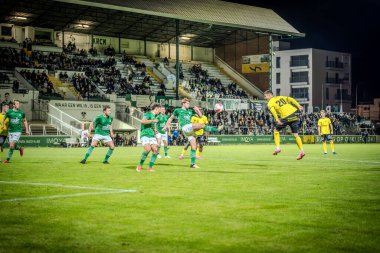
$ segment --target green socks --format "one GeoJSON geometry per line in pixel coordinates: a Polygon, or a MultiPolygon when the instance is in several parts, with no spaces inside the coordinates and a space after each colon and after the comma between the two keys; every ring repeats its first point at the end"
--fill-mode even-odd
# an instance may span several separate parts
{"type": "Polygon", "coordinates": [[[150,160],[149,164],[149,168],[152,168],[157,157],[157,156],[158,155],[153,153],[150,160]]]}
{"type": "Polygon", "coordinates": [[[160,154],[160,147],[162,146],[158,146],[157,149],[158,150],[157,154],[160,154]]]}
{"type": "Polygon", "coordinates": [[[218,132],[218,129],[217,128],[206,125],[204,128],[204,130],[212,133],[218,132]]]}
{"type": "Polygon", "coordinates": [[[90,155],[92,152],[94,148],[94,147],[90,145],[90,146],[87,151],[85,155],[84,160],[87,160],[90,155]]]}
{"type": "Polygon", "coordinates": [[[169,147],[165,146],[164,147],[165,156],[169,155],[168,154],[168,148],[169,147]]]}
{"type": "Polygon", "coordinates": [[[194,165],[195,164],[196,156],[196,150],[192,149],[191,150],[190,154],[191,160],[191,165],[194,165]]]}
{"type": "Polygon", "coordinates": [[[14,149],[9,149],[9,151],[6,159],[9,161],[11,158],[13,154],[14,149]]]}
{"type": "Polygon", "coordinates": [[[141,156],[140,161],[140,165],[142,166],[144,162],[147,157],[147,153],[144,151],[141,156]]]}
{"type": "Polygon", "coordinates": [[[114,149],[109,148],[109,149],[106,154],[104,161],[108,161],[109,158],[112,154],[114,149]]]}

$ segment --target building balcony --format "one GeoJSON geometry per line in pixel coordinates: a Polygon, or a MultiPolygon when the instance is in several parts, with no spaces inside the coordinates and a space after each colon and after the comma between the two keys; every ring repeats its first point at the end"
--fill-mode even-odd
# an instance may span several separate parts
{"type": "Polygon", "coordinates": [[[344,64],[343,62],[331,61],[326,61],[325,66],[327,68],[343,69],[344,68],[344,64]]]}
{"type": "Polygon", "coordinates": [[[325,79],[326,84],[344,84],[346,83],[344,79],[328,78],[325,79]]]}
{"type": "Polygon", "coordinates": [[[307,77],[291,77],[290,79],[290,83],[296,83],[309,84],[309,78],[307,77]]]}
{"type": "Polygon", "coordinates": [[[290,67],[309,67],[309,60],[299,60],[297,61],[290,61],[290,67]]]}

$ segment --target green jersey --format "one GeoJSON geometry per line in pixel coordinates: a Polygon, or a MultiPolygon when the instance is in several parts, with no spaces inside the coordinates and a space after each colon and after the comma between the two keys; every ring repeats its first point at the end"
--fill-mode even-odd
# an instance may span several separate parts
{"type": "MultiPolygon", "coordinates": [[[[141,124],[141,137],[155,138],[155,133],[154,128],[156,124],[155,122],[150,122],[152,123],[145,124],[141,124]]],[[[143,117],[144,119],[148,120],[152,120],[156,119],[156,116],[152,113],[154,112],[148,111],[150,112],[145,113],[143,117]]]]}
{"type": "Polygon", "coordinates": [[[112,116],[106,117],[105,118],[104,114],[98,116],[94,119],[93,124],[95,130],[95,134],[106,136],[110,135],[110,129],[113,119],[113,117],[112,116]]]}
{"type": "Polygon", "coordinates": [[[9,121],[8,132],[11,133],[19,132],[20,134],[22,131],[22,126],[24,117],[25,119],[25,114],[23,111],[19,110],[9,109],[5,115],[5,118],[9,118],[9,121]]]}
{"type": "Polygon", "coordinates": [[[162,130],[165,126],[167,121],[169,118],[169,116],[165,114],[166,115],[158,114],[156,118],[158,119],[157,126],[157,131],[162,134],[163,134],[167,133],[162,130]]]}
{"type": "Polygon", "coordinates": [[[180,125],[182,127],[186,125],[191,124],[191,117],[196,115],[193,110],[190,109],[176,108],[173,113],[173,116],[177,117],[180,125]]]}

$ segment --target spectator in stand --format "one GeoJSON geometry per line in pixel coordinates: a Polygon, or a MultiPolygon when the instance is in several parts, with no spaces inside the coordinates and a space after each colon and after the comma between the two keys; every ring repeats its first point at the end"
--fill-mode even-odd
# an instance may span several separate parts
{"type": "Polygon", "coordinates": [[[18,93],[19,91],[19,81],[18,80],[14,80],[13,82],[13,86],[12,89],[14,93],[18,93]]]}

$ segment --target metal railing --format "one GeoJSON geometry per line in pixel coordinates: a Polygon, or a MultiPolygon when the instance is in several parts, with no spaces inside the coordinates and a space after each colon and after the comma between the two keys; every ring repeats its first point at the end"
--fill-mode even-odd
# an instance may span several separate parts
{"type": "Polygon", "coordinates": [[[51,104],[49,104],[48,121],[51,125],[55,126],[56,128],[64,133],[69,135],[73,135],[73,133],[80,135],[81,131],[84,130],[84,126],[83,122],[80,121],[59,109],[51,104]]]}
{"type": "Polygon", "coordinates": [[[74,127],[69,124],[64,122],[58,118],[48,113],[48,123],[52,125],[57,128],[57,130],[62,132],[68,135],[74,136],[78,136],[81,134],[82,130],[74,127]]]}

